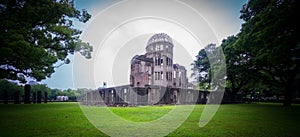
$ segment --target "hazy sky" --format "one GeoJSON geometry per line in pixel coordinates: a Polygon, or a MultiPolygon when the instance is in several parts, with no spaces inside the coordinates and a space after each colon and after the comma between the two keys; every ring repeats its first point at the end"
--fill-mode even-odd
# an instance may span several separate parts
{"type": "Polygon", "coordinates": [[[128,84],[128,75],[130,59],[135,55],[145,53],[146,41],[155,33],[164,32],[171,36],[174,42],[174,62],[185,66],[188,70],[188,74],[190,74],[190,64],[200,49],[210,43],[216,43],[218,46],[222,40],[228,36],[238,34],[242,22],[239,18],[239,12],[243,4],[247,2],[246,0],[194,0],[172,1],[135,1],[101,0],[75,0],[75,4],[78,9],[87,9],[92,16],[91,20],[84,24],[76,22],[75,27],[83,30],[82,39],[90,43],[94,46],[93,59],[89,60],[84,59],[79,56],[70,56],[72,62],[57,69],[55,73],[49,78],[41,82],[46,83],[49,87],[62,89],[73,88],[93,88],[100,87],[103,81],[107,81],[109,86],[128,84]]]}

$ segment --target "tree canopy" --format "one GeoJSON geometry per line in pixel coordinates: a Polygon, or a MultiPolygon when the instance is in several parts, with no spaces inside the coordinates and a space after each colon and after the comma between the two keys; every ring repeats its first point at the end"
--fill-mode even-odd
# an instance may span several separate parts
{"type": "MultiPolygon", "coordinates": [[[[209,89],[210,87],[211,76],[210,73],[210,63],[205,49],[203,49],[199,51],[197,56],[195,57],[197,58],[191,65],[193,66],[192,71],[193,71],[192,76],[193,77],[199,82],[200,82],[198,86],[199,86],[200,89],[209,89]]],[[[212,46],[210,47],[215,47],[215,44],[211,44],[206,47],[212,46]]]]}
{"type": "Polygon", "coordinates": [[[295,58],[300,56],[298,51],[300,47],[300,38],[298,24],[299,26],[299,2],[292,0],[274,0],[270,1],[266,0],[251,0],[241,9],[241,17],[245,22],[242,27],[241,31],[238,35],[238,41],[232,45],[237,47],[249,57],[249,64],[256,69],[256,71],[265,76],[264,78],[270,78],[272,82],[274,82],[284,88],[284,93],[285,97],[284,106],[291,106],[291,99],[292,85],[295,80],[297,74],[299,74],[299,63],[295,58]]]}
{"type": "Polygon", "coordinates": [[[193,70],[192,77],[193,77],[197,78],[195,79],[200,82],[198,86],[201,89],[215,91],[219,91],[219,89],[221,89],[225,87],[225,83],[224,81],[226,77],[226,66],[224,58],[224,55],[222,51],[222,48],[218,47],[216,47],[216,44],[208,44],[204,49],[200,50],[197,56],[196,55],[197,59],[191,64],[193,65],[192,72],[193,70]]]}
{"type": "MultiPolygon", "coordinates": [[[[291,104],[292,92],[295,91],[295,82],[299,81],[300,75],[300,51],[299,53],[300,45],[299,27],[296,26],[300,24],[298,20],[300,7],[299,6],[299,1],[293,0],[250,0],[242,7],[240,18],[244,20],[244,23],[239,33],[235,36],[230,36],[223,40],[221,46],[224,51],[226,62],[228,87],[234,96],[236,92],[243,90],[251,90],[251,87],[259,88],[259,90],[277,90],[284,93],[284,106],[290,106],[291,104]]],[[[206,59],[199,58],[194,62],[205,62],[206,59]]]]}
{"type": "Polygon", "coordinates": [[[55,63],[60,62],[69,63],[68,54],[73,54],[78,51],[86,58],[91,58],[92,46],[80,40],[79,38],[81,31],[73,27],[73,21],[77,20],[84,23],[90,19],[91,15],[85,10],[80,11],[75,8],[73,0],[1,0],[0,5],[0,79],[5,79],[18,80],[22,82],[26,82],[24,77],[30,77],[39,81],[51,76],[52,73],[54,73],[55,63]]]}

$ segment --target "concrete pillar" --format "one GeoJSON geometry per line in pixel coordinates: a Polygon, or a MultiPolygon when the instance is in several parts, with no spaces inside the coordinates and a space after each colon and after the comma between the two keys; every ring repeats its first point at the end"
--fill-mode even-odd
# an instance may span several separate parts
{"type": "Polygon", "coordinates": [[[153,103],[151,102],[153,102],[152,98],[153,98],[151,94],[152,94],[151,89],[152,88],[147,88],[148,96],[148,105],[153,105],[153,103]]]}
{"type": "Polygon", "coordinates": [[[24,100],[24,104],[30,104],[31,103],[30,100],[30,89],[31,89],[30,85],[26,84],[24,88],[25,92],[24,100]]]}

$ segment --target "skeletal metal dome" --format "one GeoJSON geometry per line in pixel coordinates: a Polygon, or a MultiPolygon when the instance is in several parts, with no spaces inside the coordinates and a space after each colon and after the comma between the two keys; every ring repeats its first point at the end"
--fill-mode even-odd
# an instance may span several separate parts
{"type": "Polygon", "coordinates": [[[170,36],[164,33],[159,33],[154,35],[148,40],[147,45],[150,45],[154,43],[161,42],[168,42],[172,44],[173,44],[172,40],[170,36]]]}

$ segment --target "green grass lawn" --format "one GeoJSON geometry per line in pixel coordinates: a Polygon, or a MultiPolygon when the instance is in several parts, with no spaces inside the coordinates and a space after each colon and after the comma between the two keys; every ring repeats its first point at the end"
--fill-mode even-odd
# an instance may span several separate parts
{"type": "MultiPolygon", "coordinates": [[[[295,136],[300,136],[300,105],[295,105],[291,107],[282,107],[281,104],[236,104],[234,105],[221,105],[219,110],[210,122],[205,127],[199,128],[198,124],[204,105],[197,105],[194,110],[185,122],[176,130],[167,136],[222,136],[226,137],[231,136],[243,136],[250,137],[265,136],[276,137],[280,136],[284,137],[295,136]]],[[[47,104],[27,104],[15,105],[11,104],[7,105],[0,104],[0,136],[6,137],[15,136],[21,137],[26,136],[94,136],[105,136],[105,134],[101,132],[89,122],[77,103],[49,103],[47,104]]],[[[173,109],[173,106],[148,106],[146,107],[128,107],[110,108],[111,111],[117,115],[129,121],[142,122],[156,120],[173,109]]],[[[98,115],[105,108],[97,107],[86,107],[92,112],[98,115]]],[[[183,108],[187,106],[179,106],[183,108]]]]}

